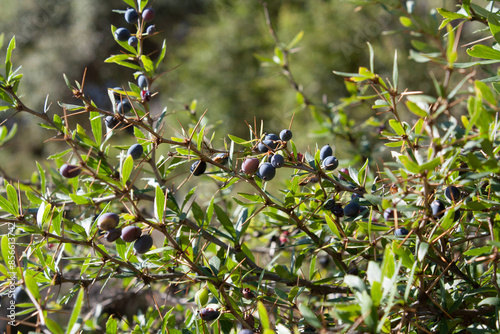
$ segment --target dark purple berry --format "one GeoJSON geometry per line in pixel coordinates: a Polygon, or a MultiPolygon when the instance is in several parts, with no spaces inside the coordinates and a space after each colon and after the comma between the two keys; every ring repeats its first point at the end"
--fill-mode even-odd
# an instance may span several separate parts
{"type": "Polygon", "coordinates": [[[128,100],[123,100],[118,103],[116,108],[118,113],[123,114],[121,115],[128,113],[132,108],[131,104],[130,103],[128,100]]]}
{"type": "Polygon", "coordinates": [[[364,197],[362,196],[364,195],[357,193],[353,193],[351,196],[351,200],[358,200],[364,197]]]}
{"type": "Polygon", "coordinates": [[[196,176],[202,175],[206,170],[207,165],[205,161],[197,160],[199,161],[195,161],[191,166],[190,170],[193,175],[196,176]]]}
{"type": "Polygon", "coordinates": [[[285,129],[281,131],[279,136],[282,141],[290,141],[292,138],[292,132],[290,130],[286,129],[285,129]]]}
{"type": "Polygon", "coordinates": [[[341,205],[340,204],[336,204],[332,210],[331,209],[332,214],[333,214],[338,218],[342,218],[344,215],[344,211],[341,205]]]}
{"type": "Polygon", "coordinates": [[[406,228],[402,227],[404,228],[399,228],[394,231],[394,235],[397,236],[406,236],[409,232],[406,228]]]}
{"type": "Polygon", "coordinates": [[[445,209],[445,205],[439,200],[436,200],[431,203],[431,212],[434,217],[434,218],[438,219],[442,217],[444,214],[445,209]]]}
{"type": "Polygon", "coordinates": [[[125,28],[117,28],[114,34],[116,40],[123,42],[126,42],[130,37],[131,36],[129,30],[125,28]]]}
{"type": "Polygon", "coordinates": [[[394,220],[395,214],[393,209],[392,208],[388,208],[384,211],[383,216],[386,221],[394,220]]]}
{"type": "Polygon", "coordinates": [[[361,208],[361,206],[355,201],[348,203],[344,208],[344,214],[349,217],[355,217],[359,215],[361,208]]]}
{"type": "Polygon", "coordinates": [[[140,88],[145,89],[149,86],[149,82],[146,76],[141,74],[137,78],[137,83],[140,88]]]}
{"type": "Polygon", "coordinates": [[[25,290],[20,286],[17,286],[15,290],[14,291],[14,300],[15,302],[20,304],[23,303],[31,303],[31,300],[29,296],[25,290]]]}
{"type": "Polygon", "coordinates": [[[127,22],[128,23],[133,24],[137,23],[139,16],[137,12],[134,8],[128,8],[125,13],[125,19],[127,22]]]}
{"type": "Polygon", "coordinates": [[[259,168],[259,159],[255,158],[246,158],[242,164],[242,170],[245,174],[250,175],[254,175],[252,174],[256,173],[259,168]]]}
{"type": "Polygon", "coordinates": [[[325,201],[323,205],[323,209],[326,210],[330,211],[334,209],[335,205],[336,204],[334,199],[332,198],[330,198],[325,201]]]}
{"type": "Polygon", "coordinates": [[[155,11],[150,7],[145,9],[144,10],[142,13],[142,17],[145,22],[149,22],[153,20],[155,16],[155,11]]]}
{"type": "Polygon", "coordinates": [[[266,181],[270,181],[271,180],[275,177],[276,173],[276,169],[271,163],[265,162],[259,168],[259,173],[261,178],[266,181]]]}
{"type": "Polygon", "coordinates": [[[274,154],[271,159],[271,163],[275,168],[279,168],[283,166],[285,161],[284,160],[283,156],[279,154],[274,154]]]}
{"type": "Polygon", "coordinates": [[[147,35],[151,35],[155,33],[156,30],[155,25],[151,25],[147,27],[146,31],[147,35]]]}
{"type": "Polygon", "coordinates": [[[322,161],[326,159],[327,157],[332,156],[333,152],[332,148],[327,144],[328,145],[323,146],[320,151],[320,160],[322,161]]]}
{"type": "Polygon", "coordinates": [[[108,212],[103,214],[99,216],[97,223],[98,226],[100,230],[107,231],[116,228],[116,227],[119,223],[119,217],[116,213],[112,213],[108,212]]]}
{"type": "Polygon", "coordinates": [[[445,190],[445,196],[450,200],[453,202],[456,202],[460,200],[461,195],[460,191],[457,187],[450,185],[452,186],[448,186],[445,190]]]}
{"type": "Polygon", "coordinates": [[[113,116],[106,116],[105,119],[105,123],[108,128],[113,129],[121,122],[118,119],[113,116]]]}
{"type": "Polygon", "coordinates": [[[266,134],[264,139],[267,140],[273,141],[273,142],[277,141],[281,140],[280,139],[276,134],[272,133],[268,134],[266,134]]]}
{"type": "Polygon", "coordinates": [[[81,173],[81,169],[79,166],[67,164],[65,164],[60,167],[60,175],[66,178],[72,178],[76,177],[81,173]]]}
{"type": "Polygon", "coordinates": [[[141,236],[142,232],[141,228],[140,228],[136,226],[128,226],[122,229],[121,237],[123,241],[128,242],[132,242],[136,240],[141,236]]]}
{"type": "Polygon", "coordinates": [[[146,234],[137,239],[134,244],[134,250],[136,254],[143,254],[145,253],[151,249],[153,245],[153,240],[151,236],[152,235],[146,234]]]}
{"type": "Polygon", "coordinates": [[[135,47],[138,45],[138,40],[136,36],[131,36],[128,40],[127,42],[130,46],[135,47]]]}
{"type": "Polygon", "coordinates": [[[144,150],[143,149],[142,145],[139,144],[135,144],[131,146],[130,147],[127,152],[127,155],[131,155],[134,160],[139,159],[142,155],[144,150]]]}
{"type": "Polygon", "coordinates": [[[104,237],[105,237],[106,241],[111,242],[115,242],[119,237],[120,239],[122,231],[121,228],[115,228],[107,231],[104,237]]]}
{"type": "Polygon", "coordinates": [[[337,168],[339,164],[338,160],[336,157],[332,156],[327,156],[323,161],[323,165],[322,167],[327,170],[333,170],[337,168]]]}
{"type": "Polygon", "coordinates": [[[205,321],[212,321],[218,318],[220,314],[221,313],[217,310],[210,308],[204,308],[200,310],[200,317],[205,321]]]}

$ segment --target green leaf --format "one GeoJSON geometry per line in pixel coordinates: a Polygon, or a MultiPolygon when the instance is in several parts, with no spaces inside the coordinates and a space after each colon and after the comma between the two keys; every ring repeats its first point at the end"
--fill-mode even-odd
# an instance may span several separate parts
{"type": "Polygon", "coordinates": [[[267,311],[264,305],[261,301],[258,301],[257,306],[260,322],[264,330],[269,329],[270,329],[270,325],[269,318],[267,311]]]}
{"type": "Polygon", "coordinates": [[[160,64],[163,60],[166,54],[167,45],[166,44],[166,40],[164,40],[162,45],[161,52],[155,63],[155,69],[157,69],[158,68],[160,64]]]}
{"type": "Polygon", "coordinates": [[[102,120],[99,113],[97,112],[93,112],[93,110],[90,114],[89,118],[91,123],[91,126],[95,141],[99,147],[101,147],[100,146],[102,142],[102,120]]]}
{"type": "Polygon", "coordinates": [[[488,25],[493,36],[497,43],[500,43],[500,23],[498,19],[498,14],[494,13],[490,13],[488,16],[488,25]]]}
{"type": "Polygon", "coordinates": [[[306,321],[307,322],[311,325],[317,329],[321,329],[322,327],[321,323],[318,318],[317,316],[308,306],[303,303],[302,303],[298,305],[298,307],[300,312],[306,321]]]}
{"type": "Polygon", "coordinates": [[[13,205],[12,206],[17,213],[16,215],[19,215],[20,209],[19,207],[18,194],[16,190],[11,184],[7,184],[6,189],[9,202],[13,205]]]}
{"type": "Polygon", "coordinates": [[[45,323],[50,332],[54,334],[64,334],[64,332],[63,330],[58,323],[51,319],[47,317],[45,317],[45,323]]]}
{"type": "Polygon", "coordinates": [[[482,300],[478,303],[478,306],[489,305],[499,307],[500,305],[500,298],[498,297],[489,297],[482,300]]]}
{"type": "Polygon", "coordinates": [[[427,116],[427,112],[422,109],[415,103],[410,101],[406,101],[406,105],[411,112],[416,115],[420,117],[425,117],[427,116]]]}
{"type": "MultiPolygon", "coordinates": [[[[13,262],[9,264],[10,261],[14,261],[14,259],[10,252],[11,248],[8,246],[11,246],[9,240],[10,235],[6,234],[5,234],[3,235],[2,236],[0,245],[1,247],[1,251],[4,262],[9,270],[9,272],[13,272],[15,264],[14,262],[13,262]]],[[[15,247],[13,243],[11,247],[15,247]]]]}
{"type": "Polygon", "coordinates": [[[27,289],[30,291],[34,298],[38,300],[40,297],[40,295],[39,288],[35,279],[30,274],[26,273],[25,272],[24,278],[27,289]]]}
{"type": "Polygon", "coordinates": [[[297,43],[299,43],[302,38],[304,34],[304,32],[303,30],[299,32],[287,46],[286,49],[289,50],[293,48],[297,43]]]}
{"type": "Polygon", "coordinates": [[[123,164],[122,169],[121,176],[123,185],[126,185],[131,173],[134,166],[133,159],[131,155],[128,155],[123,164]]]}
{"type": "Polygon", "coordinates": [[[397,135],[401,136],[405,134],[405,132],[402,126],[399,121],[398,121],[394,119],[390,119],[389,122],[389,124],[394,131],[395,131],[397,135]]]}
{"type": "Polygon", "coordinates": [[[8,77],[10,76],[10,72],[12,67],[11,56],[12,56],[12,52],[16,45],[15,38],[15,36],[13,36],[10,41],[8,46],[6,54],[5,67],[5,76],[8,77]]]}
{"type": "Polygon", "coordinates": [[[410,159],[409,157],[402,155],[401,154],[398,158],[406,169],[410,172],[413,173],[419,173],[420,171],[419,165],[411,160],[410,159]]]}
{"type": "Polygon", "coordinates": [[[479,44],[467,49],[467,54],[468,54],[473,57],[488,59],[496,60],[500,60],[500,51],[494,49],[488,46],[483,45],[479,44]]]}
{"type": "Polygon", "coordinates": [[[118,323],[116,319],[115,319],[112,314],[108,319],[106,323],[106,333],[111,334],[117,334],[118,327],[118,323]]]}
{"type": "Polygon", "coordinates": [[[154,203],[155,211],[155,216],[157,220],[161,223],[163,221],[164,211],[166,205],[165,200],[165,196],[160,186],[156,186],[156,191],[154,203]]]}
{"type": "Polygon", "coordinates": [[[419,262],[422,262],[426,255],[429,248],[429,244],[425,242],[421,242],[418,249],[418,253],[417,258],[419,262]]]}
{"type": "Polygon", "coordinates": [[[397,50],[395,50],[394,60],[393,69],[393,85],[395,89],[398,87],[399,76],[397,60],[397,50]]]}
{"type": "Polygon", "coordinates": [[[10,202],[2,196],[0,196],[0,208],[1,208],[8,213],[14,216],[17,216],[18,214],[18,213],[14,208],[10,202]]]}
{"type": "Polygon", "coordinates": [[[152,60],[148,56],[144,55],[141,56],[141,61],[145,71],[146,71],[147,75],[147,76],[151,77],[155,70],[155,68],[152,60]]]}
{"type": "Polygon", "coordinates": [[[441,14],[444,18],[455,20],[453,19],[466,19],[467,17],[467,16],[453,12],[447,10],[443,8],[436,8],[436,9],[440,15],[441,14]]]}
{"type": "Polygon", "coordinates": [[[83,302],[84,294],[85,296],[85,291],[84,287],[80,287],[78,295],[74,305],[73,304],[73,308],[68,324],[66,334],[73,334],[77,332],[80,326],[76,326],[76,328],[74,328],[80,314],[83,302]]]}
{"type": "Polygon", "coordinates": [[[225,229],[226,231],[230,233],[233,238],[236,239],[236,232],[234,228],[233,224],[226,213],[221,207],[214,203],[214,207],[216,215],[219,221],[225,229]]]}

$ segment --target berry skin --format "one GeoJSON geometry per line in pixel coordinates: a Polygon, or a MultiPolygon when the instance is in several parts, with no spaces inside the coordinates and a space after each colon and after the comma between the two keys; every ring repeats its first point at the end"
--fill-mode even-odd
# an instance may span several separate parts
{"type": "Polygon", "coordinates": [[[323,209],[326,210],[330,211],[334,209],[335,205],[336,204],[334,199],[332,198],[330,198],[325,201],[323,205],[323,209]]]}
{"type": "Polygon", "coordinates": [[[336,157],[332,156],[327,156],[323,161],[323,165],[322,167],[327,170],[333,170],[337,168],[339,164],[338,160],[336,157]]]}
{"type": "Polygon", "coordinates": [[[127,42],[130,46],[135,47],[138,45],[138,41],[137,37],[133,36],[131,36],[128,40],[127,42]]]}
{"type": "Polygon", "coordinates": [[[404,236],[408,234],[409,232],[406,228],[402,227],[404,228],[399,228],[394,231],[394,235],[397,236],[404,236]]]}
{"type": "Polygon", "coordinates": [[[106,231],[116,228],[116,227],[119,223],[119,219],[120,219],[118,215],[114,213],[103,213],[99,218],[97,222],[99,229],[106,231]]]}
{"type": "Polygon", "coordinates": [[[190,170],[193,175],[196,176],[202,175],[206,170],[207,165],[205,161],[203,161],[197,160],[199,161],[195,161],[191,166],[190,170]]]}
{"type": "Polygon", "coordinates": [[[266,181],[270,181],[275,177],[276,171],[275,167],[270,163],[266,162],[267,163],[263,163],[259,168],[259,173],[262,179],[266,181]]]}
{"type": "Polygon", "coordinates": [[[347,181],[345,177],[340,173],[341,172],[347,175],[349,175],[349,170],[346,168],[342,168],[339,170],[339,175],[338,177],[340,180],[347,181]]]}
{"type": "Polygon", "coordinates": [[[199,307],[203,307],[204,306],[208,303],[209,299],[209,290],[206,288],[204,288],[196,292],[195,297],[195,301],[199,307]]]}
{"type": "Polygon", "coordinates": [[[152,235],[146,234],[137,239],[134,244],[134,250],[136,254],[143,254],[150,250],[153,245],[153,240],[151,236],[152,235]]]}
{"type": "Polygon", "coordinates": [[[394,215],[394,210],[392,208],[388,208],[384,211],[383,216],[386,221],[394,220],[395,214],[394,215]]]}
{"type": "Polygon", "coordinates": [[[120,238],[122,232],[121,228],[115,228],[108,230],[104,237],[108,242],[113,242],[120,238]]]}
{"type": "Polygon", "coordinates": [[[200,317],[205,321],[211,321],[216,319],[219,317],[220,313],[219,311],[212,308],[204,308],[200,310],[200,317]]]}
{"type": "Polygon", "coordinates": [[[344,214],[349,217],[354,217],[358,216],[361,209],[361,206],[356,202],[351,202],[345,206],[344,209],[344,214]]]}
{"type": "Polygon", "coordinates": [[[276,168],[279,168],[283,166],[285,161],[284,160],[283,156],[279,154],[276,154],[272,156],[271,161],[272,166],[276,168]]]}
{"type": "Polygon", "coordinates": [[[151,35],[155,33],[156,29],[155,25],[151,25],[147,27],[146,32],[147,35],[151,35]]]}
{"type": "Polygon", "coordinates": [[[148,8],[146,8],[142,13],[142,17],[145,22],[149,22],[153,20],[155,16],[155,11],[150,7],[148,8]]]}
{"type": "Polygon", "coordinates": [[[341,205],[339,204],[335,204],[334,208],[331,210],[332,214],[333,214],[338,218],[342,218],[344,215],[344,211],[341,205]]]}
{"type": "Polygon", "coordinates": [[[145,89],[148,87],[148,80],[146,76],[144,75],[139,75],[137,78],[137,83],[140,88],[145,89]]]}
{"type": "Polygon", "coordinates": [[[256,173],[259,168],[259,159],[255,158],[246,158],[242,164],[242,170],[245,174],[250,175],[254,175],[252,174],[256,173]]]}
{"type": "Polygon", "coordinates": [[[81,172],[81,168],[79,166],[73,165],[65,164],[60,167],[60,175],[66,178],[73,178],[78,176],[81,172]]]}
{"type": "Polygon", "coordinates": [[[135,144],[131,146],[130,147],[127,152],[127,155],[130,155],[135,160],[139,159],[142,155],[144,150],[141,144],[135,144]]]}
{"type": "Polygon", "coordinates": [[[142,232],[142,231],[139,227],[135,226],[128,226],[122,229],[121,237],[123,241],[128,242],[132,242],[136,240],[141,236],[142,232]]]}
{"type": "Polygon", "coordinates": [[[438,219],[444,216],[445,206],[440,200],[436,200],[431,203],[431,211],[434,218],[438,219]]]}
{"type": "Polygon", "coordinates": [[[119,125],[120,121],[116,118],[113,116],[106,116],[105,119],[105,123],[108,128],[113,129],[117,126],[119,125]]]}
{"type": "Polygon", "coordinates": [[[125,13],[125,19],[129,24],[133,24],[137,23],[139,16],[137,12],[134,8],[128,8],[125,13]]]}
{"type": "Polygon", "coordinates": [[[332,148],[327,144],[328,145],[323,146],[321,150],[320,151],[320,160],[322,161],[326,159],[327,157],[332,156],[333,152],[332,148]]]}
{"type": "Polygon", "coordinates": [[[127,113],[133,108],[128,100],[124,100],[118,103],[116,108],[118,113],[122,114],[122,115],[127,113]]]}
{"type": "Polygon", "coordinates": [[[122,42],[126,42],[130,37],[131,36],[129,30],[126,28],[117,28],[114,34],[115,39],[122,42]]]}
{"type": "Polygon", "coordinates": [[[292,138],[292,132],[290,131],[291,130],[285,129],[281,131],[279,136],[282,141],[290,141],[292,138]]]}
{"type": "Polygon", "coordinates": [[[14,291],[14,301],[17,303],[31,303],[31,300],[29,296],[25,290],[20,286],[18,286],[14,291]]]}
{"type": "Polygon", "coordinates": [[[280,139],[276,134],[272,133],[265,135],[265,140],[275,141],[279,141],[280,139]]]}
{"type": "Polygon", "coordinates": [[[255,296],[249,288],[244,288],[242,291],[243,298],[248,299],[246,300],[254,299],[255,297],[255,296]]]}
{"type": "Polygon", "coordinates": [[[445,196],[450,200],[453,202],[456,202],[460,200],[461,195],[460,191],[457,187],[453,186],[448,186],[445,190],[445,196]]]}

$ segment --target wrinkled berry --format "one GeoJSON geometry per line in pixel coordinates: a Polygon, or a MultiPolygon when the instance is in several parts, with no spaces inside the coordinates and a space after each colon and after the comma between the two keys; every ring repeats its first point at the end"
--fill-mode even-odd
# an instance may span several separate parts
{"type": "Polygon", "coordinates": [[[142,13],[142,17],[145,22],[149,22],[153,20],[155,16],[155,10],[154,12],[153,8],[150,7],[145,9],[144,9],[142,13]]]}
{"type": "Polygon", "coordinates": [[[99,216],[97,223],[98,226],[100,230],[107,231],[113,229],[118,225],[120,217],[115,213],[111,213],[109,212],[103,214],[99,216]]]}
{"type": "Polygon", "coordinates": [[[333,170],[337,168],[339,164],[338,160],[336,157],[332,156],[327,156],[323,161],[323,165],[322,167],[327,170],[333,170]]]}
{"type": "Polygon", "coordinates": [[[457,187],[453,186],[448,186],[445,190],[445,196],[450,200],[453,202],[456,202],[460,200],[461,196],[460,190],[457,187]]]}
{"type": "Polygon", "coordinates": [[[254,299],[255,297],[255,296],[249,288],[244,288],[242,291],[243,298],[248,299],[254,299]]]}
{"type": "Polygon", "coordinates": [[[242,164],[242,170],[245,174],[250,175],[254,175],[252,174],[256,173],[259,168],[259,159],[255,158],[246,158],[242,164]]]}
{"type": "Polygon", "coordinates": [[[219,311],[211,308],[204,308],[200,310],[200,317],[205,321],[211,321],[216,319],[219,317],[220,313],[219,311]]]}
{"type": "Polygon", "coordinates": [[[274,154],[271,159],[271,163],[275,168],[279,168],[283,166],[285,161],[284,160],[283,156],[279,154],[274,154]]]}
{"type": "Polygon", "coordinates": [[[134,246],[134,250],[136,254],[143,254],[150,250],[152,248],[153,244],[153,240],[151,236],[152,235],[146,234],[140,237],[135,241],[134,246]]]}
{"type": "Polygon", "coordinates": [[[334,199],[332,198],[330,198],[325,201],[323,205],[323,209],[326,210],[330,211],[334,209],[335,205],[336,204],[334,199]]]}
{"type": "Polygon", "coordinates": [[[342,218],[344,215],[344,211],[341,205],[340,204],[336,204],[332,210],[331,209],[332,214],[333,214],[338,218],[342,218]]]}
{"type": "Polygon", "coordinates": [[[127,155],[131,155],[134,160],[139,159],[142,155],[144,150],[142,145],[138,144],[131,145],[127,152],[127,155]]]}
{"type": "Polygon", "coordinates": [[[263,180],[268,181],[272,180],[275,176],[276,174],[276,170],[274,166],[270,163],[266,162],[267,163],[263,163],[259,168],[259,172],[260,176],[263,180]]]}
{"type": "Polygon", "coordinates": [[[141,236],[142,232],[141,228],[140,228],[136,226],[128,226],[122,229],[121,237],[123,241],[128,242],[132,242],[136,240],[141,236]]]}
{"type": "Polygon", "coordinates": [[[116,40],[123,42],[127,41],[130,37],[130,33],[128,29],[124,28],[117,28],[114,34],[116,40]]]}
{"type": "Polygon", "coordinates": [[[203,161],[197,160],[199,161],[195,161],[191,166],[190,170],[193,175],[196,176],[202,175],[206,170],[207,165],[205,161],[203,161]]]}
{"type": "Polygon", "coordinates": [[[348,216],[349,217],[355,217],[359,215],[361,208],[361,206],[356,202],[355,201],[348,203],[344,208],[344,215],[348,216]]]}
{"type": "Polygon", "coordinates": [[[281,131],[279,136],[282,141],[290,141],[292,138],[292,132],[290,130],[286,129],[285,129],[281,131]]]}
{"type": "Polygon", "coordinates": [[[76,177],[81,173],[81,169],[79,166],[67,164],[63,164],[60,168],[59,173],[60,171],[60,175],[66,178],[72,178],[76,177]]]}
{"type": "Polygon", "coordinates": [[[332,156],[333,152],[332,148],[327,144],[328,145],[323,146],[320,151],[320,160],[322,161],[326,159],[327,157],[332,156]]]}
{"type": "Polygon", "coordinates": [[[150,90],[144,89],[142,89],[140,94],[141,96],[142,102],[147,102],[149,101],[151,97],[151,93],[150,90]]]}
{"type": "Polygon", "coordinates": [[[128,8],[125,13],[125,19],[127,22],[128,23],[133,24],[137,23],[139,16],[137,12],[134,8],[128,8]]]}
{"type": "Polygon", "coordinates": [[[107,231],[104,237],[108,242],[113,242],[122,236],[121,235],[122,231],[121,228],[114,228],[107,231]]]}

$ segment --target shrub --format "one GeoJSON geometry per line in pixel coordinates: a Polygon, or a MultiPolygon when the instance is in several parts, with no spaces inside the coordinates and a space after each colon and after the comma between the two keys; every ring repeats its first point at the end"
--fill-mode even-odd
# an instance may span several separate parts
{"type": "MultiPolygon", "coordinates": [[[[155,100],[155,80],[163,74],[160,67],[166,55],[166,41],[156,55],[143,55],[142,42],[149,37],[144,22],[155,18],[146,1],[123,0],[137,12],[137,47],[131,47],[114,26],[111,30],[123,52],[105,59],[132,72],[126,90],[109,89],[113,110],[100,109],[83,91],[84,82],[66,83],[79,104],[60,103],[62,111],[51,117],[24,104],[17,91],[23,75],[11,63],[16,39],[9,41],[0,87],[1,110],[13,109],[37,118],[56,140],[66,141],[68,148],[49,157],[47,163],[36,162],[37,171],[29,181],[5,175],[0,197],[1,220],[5,230],[1,240],[0,286],[8,305],[14,305],[21,289],[27,294],[8,316],[13,325],[22,314],[34,314],[34,328],[45,333],[88,332],[124,333],[235,332],[258,329],[261,333],[324,332],[462,332],[489,333],[499,331],[498,271],[500,171],[498,159],[498,94],[500,78],[488,66],[500,61],[500,52],[478,40],[464,54],[460,50],[462,31],[471,20],[483,23],[497,44],[500,21],[495,11],[464,0],[458,12],[437,9],[444,20],[438,28],[412,13],[412,0],[403,8],[399,2],[379,2],[398,15],[402,25],[416,37],[410,60],[402,65],[395,52],[392,76],[376,74],[374,50],[369,44],[370,64],[353,73],[334,71],[343,78],[349,96],[337,102],[315,102],[293,78],[290,58],[302,36],[300,32],[288,45],[279,41],[264,3],[267,24],[275,43],[274,55],[258,59],[285,74],[297,96],[297,103],[313,115],[324,136],[306,152],[298,152],[295,142],[308,140],[299,132],[279,138],[262,125],[249,125],[248,139],[229,134],[218,144],[204,120],[205,114],[189,123],[179,125],[171,136],[164,133],[177,124],[166,108],[157,116],[152,113],[149,102],[155,100]],[[436,90],[430,95],[399,86],[399,70],[411,71],[411,61],[432,62],[435,73],[429,78],[436,90]],[[148,296],[145,309],[136,295],[126,294],[136,309],[129,315],[103,306],[103,300],[90,304],[90,294],[110,290],[113,300],[132,289],[148,296]],[[116,132],[130,129],[142,154],[124,153],[130,146],[116,141],[116,132]],[[362,125],[353,121],[351,113],[358,105],[368,103],[377,112],[362,125]],[[370,131],[377,134],[380,153],[363,148],[363,135],[370,131]],[[340,145],[324,146],[332,138],[350,147],[351,155],[344,157],[333,151],[340,145]],[[87,114],[90,128],[68,122],[73,115],[87,114]],[[281,156],[278,170],[267,160],[281,156]],[[59,295],[59,286],[71,286],[59,295]],[[145,99],[144,86],[152,91],[145,99]]],[[[0,127],[0,144],[11,141],[16,130],[0,127]]]]}

